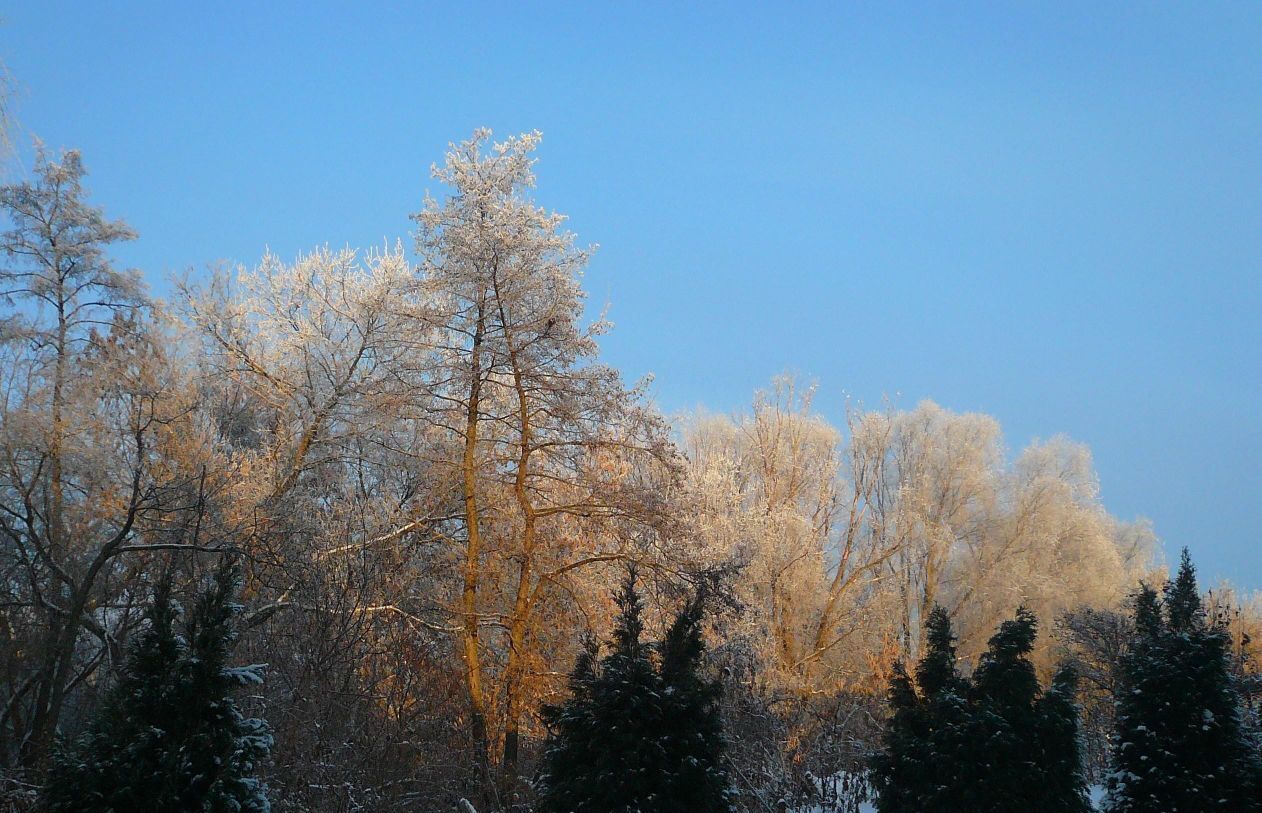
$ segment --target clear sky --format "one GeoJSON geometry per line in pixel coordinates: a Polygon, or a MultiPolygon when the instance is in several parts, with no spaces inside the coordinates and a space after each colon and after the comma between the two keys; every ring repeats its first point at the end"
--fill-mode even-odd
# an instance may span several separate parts
{"type": "Polygon", "coordinates": [[[605,357],[633,378],[651,371],[662,408],[737,408],[781,370],[819,379],[821,411],[840,421],[847,394],[875,406],[886,393],[908,408],[922,398],[998,417],[1014,452],[1034,438],[1064,433],[1092,446],[1107,507],[1120,517],[1150,516],[1170,553],[1188,544],[1207,579],[1262,586],[1262,4],[1164,3],[584,4],[160,3],[38,2],[7,3],[0,29],[0,55],[20,85],[18,121],[51,146],[83,148],[95,200],[137,228],[142,237],[119,254],[153,278],[219,260],[253,263],[267,245],[285,257],[322,243],[368,245],[404,237],[445,145],[484,124],[501,134],[541,129],[539,202],[569,214],[582,241],[602,244],[586,277],[594,307],[608,303],[617,328],[604,342],[605,357]]]}

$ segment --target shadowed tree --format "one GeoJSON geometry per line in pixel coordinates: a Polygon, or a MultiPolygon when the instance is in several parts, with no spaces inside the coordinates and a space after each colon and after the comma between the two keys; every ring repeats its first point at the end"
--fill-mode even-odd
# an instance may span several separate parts
{"type": "Polygon", "coordinates": [[[1117,813],[1166,813],[1170,811],[1259,811],[1262,761],[1243,729],[1241,696],[1229,662],[1229,637],[1225,628],[1207,618],[1188,551],[1184,548],[1177,576],[1166,584],[1161,600],[1152,588],[1143,584],[1134,601],[1135,637],[1123,663],[1122,687],[1116,717],[1114,741],[1114,772],[1109,778],[1105,809],[1117,813]]]}
{"type": "Polygon", "coordinates": [[[1037,630],[1035,615],[1023,607],[993,635],[971,680],[959,676],[950,619],[941,607],[932,609],[924,632],[927,650],[918,667],[914,685],[900,664],[891,680],[889,697],[893,713],[885,737],[885,749],[873,760],[873,775],[879,794],[876,808],[882,813],[961,813],[984,810],[990,813],[1025,813],[1032,810],[1083,813],[1089,810],[1079,754],[1073,671],[1061,670],[1046,693],[1041,692],[1030,656],[1037,630]]]}
{"type": "MultiPolygon", "coordinates": [[[[111,244],[135,238],[133,230],[86,202],[80,153],[70,150],[55,160],[39,150],[33,179],[0,187],[0,205],[11,226],[0,237],[0,298],[9,309],[0,322],[0,349],[5,353],[0,410],[0,537],[6,541],[0,554],[6,588],[15,592],[5,607],[23,609],[8,618],[12,634],[26,637],[13,668],[19,681],[0,716],[7,742],[19,746],[28,767],[41,767],[60,722],[68,691],[96,669],[113,633],[90,611],[104,596],[115,558],[135,548],[135,536],[144,521],[162,510],[153,467],[153,450],[182,410],[162,348],[152,340],[155,331],[136,271],[117,271],[105,251],[111,244]],[[95,653],[81,658],[79,643],[85,631],[100,641],[95,653]]],[[[163,475],[178,479],[173,465],[163,475]]]]}
{"type": "Polygon", "coordinates": [[[235,568],[224,566],[211,586],[199,597],[182,631],[175,628],[179,613],[166,583],[159,585],[147,614],[147,625],[131,649],[117,684],[110,692],[89,732],[71,747],[58,754],[46,784],[44,806],[55,813],[103,813],[126,810],[241,811],[264,813],[270,808],[263,785],[254,777],[259,763],[269,752],[272,738],[264,721],[244,718],[231,696],[238,688],[262,683],[262,666],[232,667],[227,664],[236,637],[232,621],[241,608],[233,602],[237,581],[235,568]]]}
{"type": "Polygon", "coordinates": [[[643,641],[642,607],[632,569],[616,599],[620,610],[606,656],[597,664],[595,646],[589,646],[580,656],[570,680],[571,697],[561,705],[544,709],[551,734],[539,782],[539,809],[545,813],[631,813],[650,810],[665,813],[729,813],[732,794],[725,759],[726,748],[718,709],[719,684],[701,674],[704,646],[700,633],[703,598],[698,594],[677,616],[653,659],[653,646],[643,641]]]}

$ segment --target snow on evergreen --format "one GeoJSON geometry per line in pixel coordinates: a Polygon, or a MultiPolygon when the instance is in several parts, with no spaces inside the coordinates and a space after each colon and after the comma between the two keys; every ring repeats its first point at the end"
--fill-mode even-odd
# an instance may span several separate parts
{"type": "Polygon", "coordinates": [[[1161,598],[1146,584],[1135,598],[1135,639],[1124,662],[1125,689],[1118,698],[1116,732],[1113,747],[1114,772],[1108,777],[1105,807],[1111,813],[1164,813],[1171,810],[1217,810],[1247,813],[1261,809],[1257,798],[1262,787],[1262,760],[1245,727],[1239,688],[1229,666],[1229,637],[1224,629],[1209,620],[1197,588],[1195,571],[1185,548],[1177,577],[1166,584],[1161,598]]]}
{"type": "Polygon", "coordinates": [[[132,645],[118,680],[89,731],[76,742],[60,749],[45,788],[45,808],[52,813],[87,813],[130,810],[204,810],[270,813],[267,788],[255,775],[274,744],[270,728],[264,720],[244,717],[231,696],[234,689],[261,683],[264,664],[231,667],[226,664],[236,637],[232,623],[240,608],[230,601],[237,584],[236,570],[225,566],[188,616],[182,634],[175,625],[181,614],[166,582],[160,584],[146,613],[147,624],[132,645]]]}

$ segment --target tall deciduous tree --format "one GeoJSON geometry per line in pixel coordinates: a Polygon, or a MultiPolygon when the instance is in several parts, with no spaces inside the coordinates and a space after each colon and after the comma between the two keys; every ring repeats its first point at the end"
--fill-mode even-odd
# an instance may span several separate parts
{"type": "MultiPolygon", "coordinates": [[[[998,423],[986,415],[953,413],[927,401],[908,411],[851,412],[843,432],[815,413],[810,393],[781,378],[769,391],[759,393],[749,414],[692,417],[683,432],[698,509],[699,533],[718,559],[725,554],[744,565],[740,596],[750,607],[745,632],[766,646],[760,654],[767,682],[808,690],[856,686],[889,666],[888,656],[916,659],[922,651],[921,629],[936,602],[951,611],[966,658],[976,658],[993,628],[1021,603],[1047,617],[1077,606],[1111,606],[1149,561],[1153,536],[1143,523],[1119,523],[1102,508],[1088,450],[1062,438],[1030,445],[1011,465],[1005,464],[998,423]]],[[[1051,662],[1045,645],[1034,653],[1041,667],[1051,662]]]]}
{"type": "Polygon", "coordinates": [[[136,272],[116,270],[106,252],[111,244],[135,237],[125,223],[109,220],[85,199],[83,163],[73,150],[54,160],[40,150],[33,179],[0,187],[0,206],[11,225],[0,237],[0,250],[6,259],[0,273],[4,304],[10,306],[2,322],[4,400],[0,402],[0,529],[5,588],[15,593],[6,601],[6,632],[23,640],[13,674],[16,684],[0,714],[6,741],[19,746],[28,765],[41,766],[56,733],[68,692],[99,666],[129,615],[125,606],[107,617],[95,612],[98,603],[122,594],[119,556],[152,548],[140,544],[159,536],[170,545],[179,524],[175,516],[197,514],[196,468],[176,461],[175,449],[190,435],[182,384],[156,337],[163,328],[147,306],[136,272]],[[89,654],[80,651],[81,634],[87,631],[98,643],[89,654]]]}
{"type": "Polygon", "coordinates": [[[142,300],[138,273],[116,271],[105,250],[112,243],[134,239],[137,235],[124,222],[107,220],[101,210],[86,203],[82,182],[85,172],[79,152],[70,150],[54,161],[41,148],[37,155],[34,180],[0,187],[0,203],[13,224],[0,238],[0,249],[10,261],[0,272],[5,302],[26,301],[36,312],[18,312],[5,321],[6,333],[20,335],[43,352],[51,421],[48,434],[48,536],[51,556],[59,556],[65,543],[63,448],[67,428],[64,414],[72,370],[71,354],[81,351],[96,330],[107,325],[113,314],[135,308],[142,300]]]}
{"type": "Polygon", "coordinates": [[[380,804],[406,791],[388,778],[412,770],[423,783],[448,769],[431,761],[418,770],[409,742],[435,736],[435,748],[458,753],[452,763],[469,762],[464,708],[448,696],[457,689],[460,670],[443,651],[452,622],[447,613],[452,570],[439,527],[455,513],[447,434],[422,410],[430,352],[422,326],[411,317],[416,279],[401,245],[371,251],[319,248],[287,262],[269,253],[254,267],[215,269],[205,285],[190,279],[181,285],[184,313],[191,324],[203,424],[212,428],[217,458],[210,471],[224,486],[217,502],[218,519],[249,552],[246,588],[253,604],[246,623],[260,631],[244,642],[272,665],[275,678],[266,687],[278,736],[276,788],[291,802],[316,808],[342,792],[380,804]],[[441,703],[440,710],[425,716],[419,710],[441,703]]]}
{"type": "Polygon", "coordinates": [[[463,581],[458,616],[475,732],[486,742],[492,702],[502,697],[502,767],[509,776],[515,770],[532,664],[547,633],[539,624],[539,609],[564,595],[585,567],[625,557],[630,543],[655,536],[668,515],[663,499],[678,468],[665,423],[645,402],[641,390],[624,386],[616,371],[598,362],[596,337],[608,327],[602,319],[584,327],[580,273],[589,256],[563,228],[564,217],[538,207],[526,195],[534,181],[532,153],[541,138],[536,132],[491,145],[484,129],[452,149],[433,175],[452,190],[444,201],[429,200],[415,217],[424,295],[418,317],[435,332],[438,357],[432,380],[434,419],[451,430],[461,450],[456,461],[463,510],[454,531],[462,548],[463,581]],[[489,642],[485,627],[491,621],[504,630],[504,639],[489,642]],[[503,601],[484,589],[493,572],[503,601]]]}

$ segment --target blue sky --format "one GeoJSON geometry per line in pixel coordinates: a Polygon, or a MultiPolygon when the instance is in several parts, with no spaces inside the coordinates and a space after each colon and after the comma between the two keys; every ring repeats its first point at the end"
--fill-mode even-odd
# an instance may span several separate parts
{"type": "Polygon", "coordinates": [[[0,54],[19,84],[20,138],[83,148],[95,200],[136,227],[142,238],[118,254],[153,279],[215,261],[254,262],[267,245],[284,257],[323,243],[365,246],[403,237],[446,145],[484,124],[502,134],[541,129],[538,200],[569,215],[582,241],[602,244],[586,277],[594,307],[608,305],[617,329],[604,341],[605,357],[633,378],[651,371],[662,408],[734,409],[782,370],[819,380],[821,410],[840,420],[846,394],[875,406],[886,393],[908,408],[921,398],[998,417],[1014,452],[1033,438],[1065,433],[1092,446],[1109,510],[1123,517],[1149,516],[1170,552],[1188,544],[1206,577],[1262,586],[1262,5],[1197,3],[841,4],[572,4],[70,3],[45,0],[8,4],[0,30],[0,54]]]}

